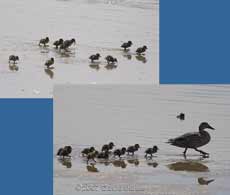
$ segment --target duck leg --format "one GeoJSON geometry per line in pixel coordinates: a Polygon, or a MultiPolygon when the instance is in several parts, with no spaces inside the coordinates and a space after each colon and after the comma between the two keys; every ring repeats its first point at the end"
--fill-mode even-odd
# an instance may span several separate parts
{"type": "Polygon", "coordinates": [[[203,151],[196,148],[194,148],[194,149],[204,155],[209,155],[209,154],[203,151]]]}
{"type": "Polygon", "coordinates": [[[185,155],[186,155],[187,149],[189,148],[185,148],[184,152],[182,153],[185,155]]]}

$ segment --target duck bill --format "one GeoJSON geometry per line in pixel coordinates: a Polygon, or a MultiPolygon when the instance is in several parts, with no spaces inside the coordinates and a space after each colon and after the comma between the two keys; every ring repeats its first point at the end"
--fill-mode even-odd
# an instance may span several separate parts
{"type": "Polygon", "coordinates": [[[213,127],[209,125],[209,127],[208,128],[212,130],[215,130],[215,128],[213,128],[213,127]]]}

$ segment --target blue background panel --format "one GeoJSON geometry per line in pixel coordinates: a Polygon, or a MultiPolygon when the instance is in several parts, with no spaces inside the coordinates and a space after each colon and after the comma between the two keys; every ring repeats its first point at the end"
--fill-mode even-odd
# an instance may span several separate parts
{"type": "Polygon", "coordinates": [[[230,0],[160,0],[160,84],[183,84],[181,83],[189,84],[229,84],[230,82],[230,27],[229,23],[230,17],[230,0]]]}
{"type": "Polygon", "coordinates": [[[15,194],[32,195],[53,195],[53,117],[53,104],[52,99],[0,99],[0,118],[1,124],[0,139],[1,137],[0,145],[1,149],[0,172],[0,194],[15,195],[15,194]]]}

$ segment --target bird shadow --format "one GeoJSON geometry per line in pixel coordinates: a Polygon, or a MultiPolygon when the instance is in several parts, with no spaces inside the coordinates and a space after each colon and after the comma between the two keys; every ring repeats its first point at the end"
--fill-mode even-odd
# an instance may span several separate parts
{"type": "Polygon", "coordinates": [[[113,162],[112,160],[112,165],[115,167],[119,167],[123,169],[125,169],[127,166],[127,162],[126,164],[124,160],[114,160],[113,162]]]}
{"type": "Polygon", "coordinates": [[[89,67],[98,71],[100,68],[99,64],[101,63],[99,62],[93,62],[89,64],[89,67]]]}
{"type": "Polygon", "coordinates": [[[137,60],[143,62],[141,63],[146,63],[147,61],[146,57],[143,55],[137,55],[135,56],[137,60]]]}
{"type": "Polygon", "coordinates": [[[129,159],[126,161],[130,164],[134,164],[132,165],[138,166],[140,163],[141,162],[137,159],[129,159]]]}
{"type": "Polygon", "coordinates": [[[15,64],[10,64],[9,62],[9,70],[14,71],[18,71],[19,69],[19,67],[15,64]]]}
{"type": "Polygon", "coordinates": [[[175,162],[171,163],[167,165],[166,165],[170,170],[177,171],[195,172],[209,172],[209,168],[201,161],[205,159],[201,157],[197,159],[188,159],[186,158],[178,160],[175,162]]]}
{"type": "Polygon", "coordinates": [[[44,70],[46,74],[51,78],[49,79],[53,79],[54,75],[54,72],[52,71],[54,68],[55,67],[51,67],[49,68],[45,68],[44,70]]]}
{"type": "Polygon", "coordinates": [[[86,166],[87,171],[90,172],[99,172],[99,171],[95,166],[95,164],[91,163],[90,164],[86,166]]]}
{"type": "Polygon", "coordinates": [[[63,165],[63,166],[67,168],[71,168],[72,166],[71,158],[59,158],[58,161],[59,163],[63,165]]]}
{"type": "Polygon", "coordinates": [[[112,70],[117,68],[117,65],[113,64],[115,63],[111,63],[109,64],[108,64],[104,67],[108,70],[112,70]]]}

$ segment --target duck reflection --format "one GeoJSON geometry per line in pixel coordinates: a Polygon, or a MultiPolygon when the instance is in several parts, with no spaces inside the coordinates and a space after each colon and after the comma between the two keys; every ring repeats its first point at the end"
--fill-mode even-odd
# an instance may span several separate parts
{"type": "Polygon", "coordinates": [[[126,168],[127,166],[127,165],[124,160],[116,160],[112,162],[113,166],[116,167],[126,168]]]}
{"type": "Polygon", "coordinates": [[[99,62],[92,62],[94,63],[90,63],[89,66],[89,67],[98,71],[100,68],[99,64],[101,63],[99,62]]]}
{"type": "Polygon", "coordinates": [[[158,164],[157,162],[147,162],[147,165],[152,167],[155,168],[159,165],[158,164]]]}
{"type": "Polygon", "coordinates": [[[171,170],[178,171],[197,172],[208,172],[209,170],[209,168],[205,165],[202,163],[195,160],[188,160],[186,161],[181,161],[174,163],[172,163],[166,166],[171,170]]]}
{"type": "Polygon", "coordinates": [[[19,69],[19,67],[15,64],[9,64],[9,70],[14,71],[18,71],[19,69]]]}
{"type": "Polygon", "coordinates": [[[55,67],[51,67],[49,68],[45,68],[44,70],[46,74],[51,78],[49,79],[53,79],[54,75],[54,72],[52,71],[54,68],[55,67]]]}
{"type": "Polygon", "coordinates": [[[214,181],[214,179],[206,179],[202,177],[199,177],[198,179],[198,183],[201,185],[208,185],[210,183],[214,181]]]}
{"type": "Polygon", "coordinates": [[[128,50],[126,51],[124,51],[123,56],[125,58],[129,60],[133,59],[132,58],[132,56],[129,52],[128,54],[128,50]]]}
{"type": "Polygon", "coordinates": [[[58,159],[59,163],[60,163],[67,168],[71,168],[72,167],[71,158],[60,158],[58,159]]]}
{"type": "Polygon", "coordinates": [[[117,67],[118,66],[112,63],[108,64],[104,67],[108,70],[116,69],[117,67]]]}
{"type": "Polygon", "coordinates": [[[99,172],[99,171],[95,166],[95,164],[91,163],[89,164],[91,165],[87,165],[86,168],[88,172],[99,172]]]}
{"type": "Polygon", "coordinates": [[[140,61],[144,63],[148,62],[147,61],[146,57],[142,55],[136,55],[136,59],[139,61],[140,61]]]}
{"type": "Polygon", "coordinates": [[[140,163],[141,162],[137,159],[130,159],[126,161],[130,164],[135,164],[133,165],[138,166],[140,163]]]}

